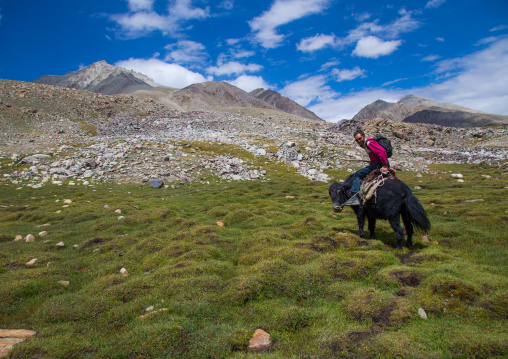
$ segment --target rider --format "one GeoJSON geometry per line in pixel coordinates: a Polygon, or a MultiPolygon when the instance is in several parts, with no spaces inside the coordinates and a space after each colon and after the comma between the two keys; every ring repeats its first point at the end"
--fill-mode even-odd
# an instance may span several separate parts
{"type": "Polygon", "coordinates": [[[360,190],[360,181],[374,170],[379,169],[383,172],[388,171],[389,165],[386,150],[374,140],[371,138],[367,138],[364,132],[360,128],[354,132],[354,138],[357,144],[365,150],[369,156],[370,164],[362,169],[354,173],[351,189],[349,195],[350,199],[344,205],[355,206],[360,205],[360,197],[357,195],[360,190]]]}

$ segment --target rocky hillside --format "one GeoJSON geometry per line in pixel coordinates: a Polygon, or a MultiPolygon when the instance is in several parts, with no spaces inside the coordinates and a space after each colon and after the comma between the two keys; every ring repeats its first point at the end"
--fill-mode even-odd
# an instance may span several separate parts
{"type": "Polygon", "coordinates": [[[145,90],[160,86],[151,79],[143,74],[110,65],[105,61],[98,61],[81,70],[70,72],[64,75],[45,75],[32,82],[36,83],[90,91],[107,95],[118,94],[126,94],[141,90],[145,90]]]}
{"type": "Polygon", "coordinates": [[[451,127],[470,127],[485,126],[508,125],[508,116],[499,115],[486,113],[453,104],[442,103],[421,97],[410,95],[402,97],[397,103],[392,103],[378,100],[366,106],[357,113],[352,120],[367,120],[377,118],[382,118],[399,122],[426,123],[446,126],[451,127]]]}
{"type": "Polygon", "coordinates": [[[310,179],[327,182],[331,180],[329,171],[337,169],[351,170],[364,165],[367,157],[363,150],[354,144],[351,133],[360,126],[369,134],[381,133],[392,139],[395,149],[391,164],[397,170],[429,172],[433,163],[487,163],[506,167],[508,155],[508,129],[485,127],[466,129],[391,121],[382,119],[363,121],[346,121],[336,125],[308,119],[274,110],[245,108],[237,113],[209,111],[175,111],[155,101],[126,95],[106,96],[85,91],[21,82],[1,80],[0,85],[0,156],[7,165],[1,168],[4,179],[31,186],[42,186],[48,183],[112,181],[140,182],[156,179],[168,185],[212,178],[219,180],[267,180],[271,174],[262,164],[276,162],[310,179]]]}

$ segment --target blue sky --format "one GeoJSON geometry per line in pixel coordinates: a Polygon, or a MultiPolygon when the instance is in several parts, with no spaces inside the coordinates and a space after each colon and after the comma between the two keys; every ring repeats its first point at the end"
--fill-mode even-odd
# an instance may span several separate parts
{"type": "Polygon", "coordinates": [[[351,117],[364,106],[378,99],[394,102],[406,94],[420,95],[437,101],[453,103],[488,112],[508,115],[508,0],[424,0],[420,1],[284,0],[84,0],[26,1],[0,0],[0,78],[25,81],[32,81],[45,74],[62,74],[79,69],[101,60],[146,74],[160,84],[180,88],[202,81],[227,81],[247,91],[262,87],[277,91],[313,111],[323,119],[334,122],[351,117]]]}

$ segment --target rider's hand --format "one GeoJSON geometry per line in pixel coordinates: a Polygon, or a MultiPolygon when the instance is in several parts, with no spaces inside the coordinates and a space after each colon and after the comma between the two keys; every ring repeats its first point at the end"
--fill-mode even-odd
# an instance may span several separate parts
{"type": "Polygon", "coordinates": [[[382,167],[381,170],[382,173],[384,173],[388,172],[388,167],[382,167]]]}

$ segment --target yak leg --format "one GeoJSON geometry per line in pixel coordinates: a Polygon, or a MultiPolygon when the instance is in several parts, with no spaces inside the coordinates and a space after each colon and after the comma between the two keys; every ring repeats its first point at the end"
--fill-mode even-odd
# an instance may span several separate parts
{"type": "Polygon", "coordinates": [[[413,245],[412,238],[414,232],[413,231],[413,226],[410,220],[406,214],[404,213],[402,213],[402,218],[406,232],[407,236],[407,246],[411,249],[413,245]]]}
{"type": "Polygon", "coordinates": [[[365,215],[363,206],[359,206],[359,208],[357,214],[358,226],[358,230],[357,235],[360,237],[362,237],[364,233],[364,227],[365,219],[365,215]]]}
{"type": "Polygon", "coordinates": [[[397,250],[402,250],[403,244],[403,240],[404,236],[403,234],[403,230],[400,224],[400,219],[399,215],[392,217],[388,220],[391,226],[395,233],[397,241],[397,250]]]}
{"type": "Polygon", "coordinates": [[[370,239],[375,239],[375,232],[376,222],[376,218],[372,216],[368,216],[368,227],[370,234],[370,239]]]}

